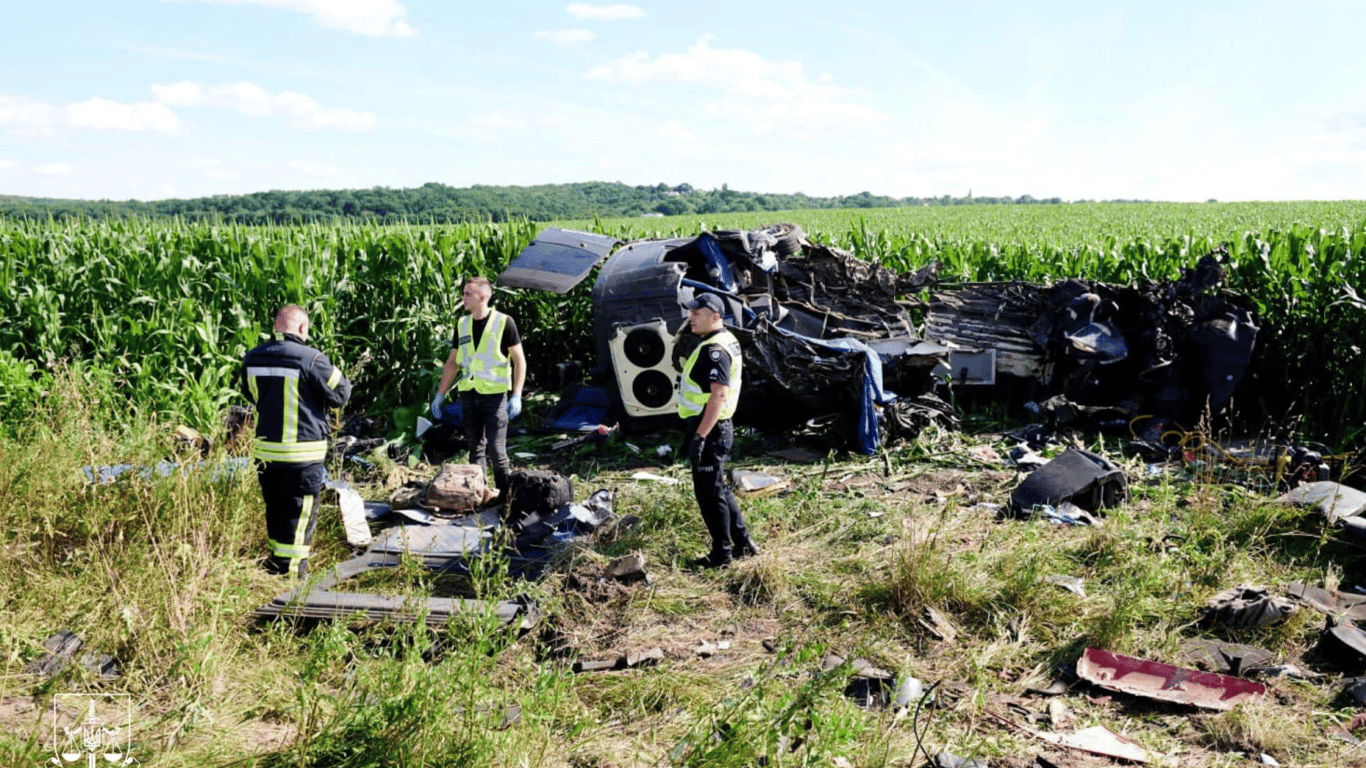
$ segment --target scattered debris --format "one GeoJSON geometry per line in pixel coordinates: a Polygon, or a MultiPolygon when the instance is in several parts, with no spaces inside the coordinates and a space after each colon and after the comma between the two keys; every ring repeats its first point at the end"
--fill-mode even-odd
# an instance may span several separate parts
{"type": "Polygon", "coordinates": [[[1289,599],[1319,611],[1326,615],[1336,623],[1346,621],[1358,622],[1366,621],[1366,595],[1335,591],[1294,582],[1286,585],[1286,593],[1289,599]]]}
{"type": "Polygon", "coordinates": [[[89,650],[77,657],[85,644],[84,640],[70,630],[64,630],[46,639],[42,644],[48,654],[28,662],[23,669],[24,673],[54,677],[75,664],[79,666],[98,679],[116,679],[121,677],[117,662],[109,655],[89,650]]]}
{"type": "Polygon", "coordinates": [[[1351,623],[1343,623],[1327,628],[1321,635],[1315,651],[1332,663],[1342,667],[1358,670],[1366,668],[1366,632],[1351,623]]]}
{"type": "Polygon", "coordinates": [[[1249,585],[1241,585],[1220,592],[1213,596],[1205,607],[1201,609],[1201,622],[1206,625],[1216,624],[1237,627],[1260,626],[1282,622],[1289,618],[1298,606],[1292,599],[1273,595],[1268,588],[1249,585]]]}
{"type": "Polygon", "coordinates": [[[1338,523],[1346,519],[1361,516],[1366,510],[1366,492],[1335,482],[1320,481],[1303,484],[1296,487],[1279,497],[1278,501],[1301,507],[1313,507],[1330,523],[1338,523]]]}
{"type": "Polygon", "coordinates": [[[188,476],[193,472],[208,471],[210,482],[229,482],[240,473],[254,472],[250,457],[225,457],[217,461],[202,460],[194,463],[183,463],[161,460],[150,466],[131,464],[121,464],[109,466],[85,466],[81,468],[88,484],[104,485],[134,477],[143,482],[150,482],[158,478],[167,478],[179,472],[183,476],[188,476]]]}
{"type": "Polygon", "coordinates": [[[653,482],[659,482],[666,485],[674,485],[680,483],[679,479],[659,475],[648,471],[638,471],[633,473],[630,477],[635,480],[653,482]]]}
{"type": "Polygon", "coordinates": [[[788,488],[789,484],[786,480],[766,473],[735,468],[731,473],[731,480],[739,495],[743,497],[761,496],[779,492],[788,488]]]}
{"type": "Polygon", "coordinates": [[[958,632],[954,626],[941,612],[930,606],[925,606],[918,623],[940,641],[952,642],[956,640],[958,632]]]}
{"type": "Polygon", "coordinates": [[[1067,501],[1084,511],[1094,513],[1101,509],[1115,506],[1128,498],[1128,484],[1123,471],[1112,461],[1094,453],[1075,448],[1067,450],[1042,467],[1030,473],[1011,494],[1010,507],[1015,514],[1025,515],[1038,506],[1052,507],[1067,501]]]}
{"type": "Polygon", "coordinates": [[[1106,689],[1158,700],[1187,704],[1210,709],[1227,710],[1237,705],[1255,703],[1265,697],[1265,685],[1219,674],[1179,668],[1168,664],[1126,656],[1088,647],[1077,664],[1076,671],[1080,677],[1106,689]]]}
{"type": "Polygon", "coordinates": [[[329,478],[324,487],[333,490],[337,497],[337,502],[341,510],[344,529],[347,542],[353,546],[360,547],[368,546],[373,539],[364,500],[345,480],[329,478]]]}
{"type": "Polygon", "coordinates": [[[1253,646],[1206,638],[1193,638],[1185,641],[1179,647],[1180,658],[1182,662],[1201,669],[1227,675],[1240,676],[1265,673],[1277,669],[1275,655],[1264,649],[1253,646]]]}
{"type": "Polygon", "coordinates": [[[1045,580],[1049,583],[1057,585],[1082,597],[1086,597],[1085,585],[1083,579],[1072,576],[1054,574],[1047,576],[1045,580]]]}
{"type": "Polygon", "coordinates": [[[590,660],[578,661],[573,664],[573,671],[580,672],[618,670],[637,668],[656,665],[664,659],[664,651],[658,647],[653,647],[643,651],[633,651],[611,660],[590,660]]]}
{"type": "Polygon", "coordinates": [[[608,565],[604,571],[604,576],[625,583],[631,583],[639,581],[649,581],[650,577],[645,568],[645,555],[638,551],[618,558],[608,565]]]}
{"type": "Polygon", "coordinates": [[[1041,731],[1013,721],[1000,714],[988,709],[986,713],[1009,726],[1041,740],[1063,747],[1114,758],[1145,764],[1166,757],[1162,753],[1148,750],[1139,744],[1100,725],[1068,733],[1056,733],[1041,731]]]}

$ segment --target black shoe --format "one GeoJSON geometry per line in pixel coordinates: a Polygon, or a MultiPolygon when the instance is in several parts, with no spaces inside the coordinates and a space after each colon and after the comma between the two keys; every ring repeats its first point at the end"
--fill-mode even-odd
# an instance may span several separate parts
{"type": "Polygon", "coordinates": [[[706,569],[724,568],[732,565],[733,559],[729,553],[721,555],[713,553],[706,556],[694,558],[690,563],[695,567],[706,569]]]}
{"type": "Polygon", "coordinates": [[[760,550],[753,541],[747,540],[737,548],[735,557],[740,558],[751,557],[760,554],[760,550]]]}

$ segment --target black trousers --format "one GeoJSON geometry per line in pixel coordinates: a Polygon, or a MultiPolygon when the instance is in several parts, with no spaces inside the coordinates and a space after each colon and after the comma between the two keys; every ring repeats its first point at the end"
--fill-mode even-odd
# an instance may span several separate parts
{"type": "MultiPolygon", "coordinates": [[[[749,543],[749,534],[736,499],[726,482],[724,468],[735,438],[732,421],[727,419],[718,422],[707,437],[702,451],[701,462],[691,467],[694,493],[704,522],[712,541],[710,554],[713,559],[726,559],[732,556],[734,549],[749,543]]],[[[696,420],[689,420],[690,434],[695,435],[696,420]]]]}
{"type": "Polygon", "coordinates": [[[324,480],[324,466],[322,462],[306,463],[268,462],[256,461],[256,468],[264,502],[270,554],[264,567],[270,572],[280,574],[294,574],[300,577],[307,576],[307,562],[311,552],[311,541],[316,527],[319,496],[324,480]]]}
{"type": "Polygon", "coordinates": [[[473,390],[467,390],[460,393],[460,402],[465,433],[470,448],[469,463],[487,467],[486,453],[491,453],[496,488],[506,493],[510,464],[506,444],[508,422],[506,393],[481,394],[473,390]]]}

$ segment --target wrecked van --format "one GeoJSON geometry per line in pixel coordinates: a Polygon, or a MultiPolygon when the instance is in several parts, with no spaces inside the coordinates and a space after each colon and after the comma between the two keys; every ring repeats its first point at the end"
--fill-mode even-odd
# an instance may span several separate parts
{"type": "Polygon", "coordinates": [[[692,237],[622,243],[608,236],[557,228],[546,229],[498,276],[498,285],[566,293],[600,264],[592,295],[592,313],[597,362],[590,372],[605,383],[614,413],[624,425],[642,427],[675,419],[681,366],[699,340],[686,331],[687,312],[681,306],[702,292],[718,295],[725,307],[724,324],[740,340],[746,366],[746,386],[738,404],[737,421],[763,425],[788,425],[830,415],[856,451],[872,454],[880,444],[886,409],[905,411],[907,417],[890,419],[902,429],[915,429],[937,419],[953,419],[953,409],[932,395],[936,368],[946,371],[950,348],[918,339],[902,296],[912,295],[935,280],[937,264],[906,275],[860,260],[839,249],[810,242],[794,224],[775,224],[757,229],[708,232],[692,237]]]}

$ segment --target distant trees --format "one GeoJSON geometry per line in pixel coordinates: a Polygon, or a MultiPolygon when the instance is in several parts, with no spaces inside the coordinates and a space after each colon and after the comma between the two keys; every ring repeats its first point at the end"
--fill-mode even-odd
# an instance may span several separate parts
{"type": "Polygon", "coordinates": [[[298,191],[274,190],[247,194],[149,201],[68,200],[0,195],[0,217],[65,220],[140,217],[178,217],[185,220],[269,224],[345,220],[396,223],[406,221],[448,223],[502,221],[515,217],[538,221],[661,214],[666,216],[803,209],[897,207],[901,206],[985,204],[1060,204],[1060,198],[1036,199],[1028,194],[1015,198],[965,197],[893,198],[864,191],[850,196],[821,198],[804,195],[742,192],[723,184],[719,189],[700,190],[689,184],[632,186],[619,183],[593,182],[520,187],[477,185],[461,189],[432,181],[413,189],[374,187],[367,189],[298,191]]]}

